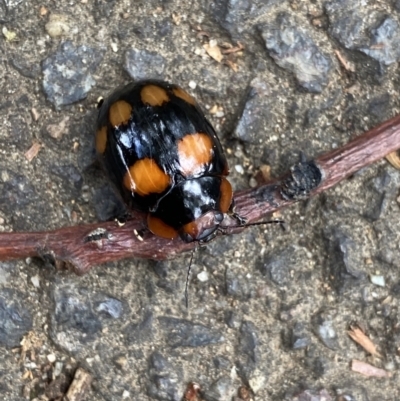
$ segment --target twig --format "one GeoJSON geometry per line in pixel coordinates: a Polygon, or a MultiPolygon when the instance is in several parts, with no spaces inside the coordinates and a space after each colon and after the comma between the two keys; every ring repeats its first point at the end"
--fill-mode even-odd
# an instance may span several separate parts
{"type": "MultiPolygon", "coordinates": [[[[99,223],[62,228],[53,231],[21,233],[22,232],[0,233],[0,260],[5,260],[38,256],[67,264],[76,273],[81,275],[89,271],[93,266],[110,261],[134,257],[156,259],[172,258],[183,251],[193,249],[195,244],[186,244],[181,239],[167,240],[154,236],[146,229],[144,216],[137,214],[122,227],[114,222],[99,223]],[[139,231],[142,235],[134,235],[139,231]]],[[[384,157],[388,154],[400,148],[400,116],[397,116],[360,136],[344,146],[329,152],[309,162],[302,162],[295,166],[282,178],[255,188],[235,193],[235,212],[250,223],[262,220],[265,215],[317,194],[331,187],[360,169],[384,157]]],[[[228,227],[237,225],[237,220],[227,215],[222,224],[228,227]]],[[[227,234],[237,233],[245,229],[236,227],[225,230],[227,234]]]]}

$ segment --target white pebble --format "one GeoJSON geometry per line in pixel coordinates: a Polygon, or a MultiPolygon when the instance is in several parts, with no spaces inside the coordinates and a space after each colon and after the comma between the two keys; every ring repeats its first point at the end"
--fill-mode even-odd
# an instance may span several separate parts
{"type": "Polygon", "coordinates": [[[205,282],[209,280],[209,275],[207,271],[203,271],[201,272],[197,275],[197,279],[201,282],[205,282]]]}
{"type": "Polygon", "coordinates": [[[384,276],[380,275],[371,275],[370,278],[371,282],[375,285],[383,287],[385,287],[385,280],[384,276]]]}
{"type": "Polygon", "coordinates": [[[235,165],[234,167],[236,171],[240,174],[244,174],[244,169],[242,165],[235,165]]]}
{"type": "Polygon", "coordinates": [[[34,287],[36,288],[40,288],[40,280],[38,275],[34,275],[36,276],[31,277],[31,281],[34,287]]]}
{"type": "Polygon", "coordinates": [[[118,51],[118,47],[117,43],[113,42],[111,42],[110,45],[111,48],[114,53],[117,53],[118,51]]]}
{"type": "Polygon", "coordinates": [[[55,367],[53,371],[54,378],[55,377],[61,376],[60,375],[63,369],[63,363],[60,361],[59,361],[55,363],[55,367]]]}

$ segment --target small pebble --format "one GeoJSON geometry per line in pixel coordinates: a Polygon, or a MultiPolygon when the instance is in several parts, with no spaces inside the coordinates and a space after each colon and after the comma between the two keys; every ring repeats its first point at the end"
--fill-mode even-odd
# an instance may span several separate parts
{"type": "Polygon", "coordinates": [[[189,87],[194,90],[195,88],[196,90],[197,85],[198,84],[194,81],[190,81],[189,83],[189,87]]]}
{"type": "Polygon", "coordinates": [[[40,280],[38,275],[34,275],[36,276],[31,277],[31,281],[34,287],[36,288],[40,288],[40,280]]]}
{"type": "Polygon", "coordinates": [[[54,363],[56,361],[56,357],[55,354],[49,354],[47,355],[47,359],[50,363],[54,363]]]}
{"type": "Polygon", "coordinates": [[[385,287],[385,280],[384,276],[380,275],[370,275],[370,279],[373,284],[378,286],[385,287]]]}
{"type": "Polygon", "coordinates": [[[244,174],[244,169],[242,165],[235,165],[234,167],[236,171],[240,174],[244,174]]]}
{"type": "Polygon", "coordinates": [[[54,377],[56,377],[60,376],[61,373],[63,368],[63,363],[60,361],[59,361],[55,363],[55,367],[53,373],[54,377]]]}
{"type": "Polygon", "coordinates": [[[116,53],[118,52],[118,47],[117,43],[113,42],[112,41],[110,45],[113,52],[116,53]]]}
{"type": "Polygon", "coordinates": [[[249,181],[249,184],[250,188],[254,188],[257,187],[258,184],[256,179],[253,177],[251,177],[249,181]]]}
{"type": "Polygon", "coordinates": [[[65,35],[69,33],[70,29],[70,28],[67,16],[59,14],[51,14],[49,18],[49,21],[46,23],[45,28],[48,34],[53,38],[65,35]]]}
{"type": "Polygon", "coordinates": [[[205,282],[209,280],[209,273],[207,271],[203,271],[197,275],[197,279],[201,282],[205,282]]]}

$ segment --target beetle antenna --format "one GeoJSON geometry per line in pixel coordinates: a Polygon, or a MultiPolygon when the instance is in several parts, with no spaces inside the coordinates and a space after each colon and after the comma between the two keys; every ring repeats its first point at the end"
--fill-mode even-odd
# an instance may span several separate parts
{"type": "Polygon", "coordinates": [[[192,251],[190,260],[188,268],[186,281],[185,288],[185,300],[186,308],[188,309],[189,298],[188,293],[188,289],[190,276],[192,263],[193,262],[194,254],[197,249],[197,242],[195,246],[195,247],[192,251]]]}
{"type": "Polygon", "coordinates": [[[241,221],[238,225],[234,225],[224,226],[220,225],[219,227],[225,230],[228,229],[235,228],[239,228],[255,226],[270,224],[279,224],[283,230],[285,230],[284,221],[282,220],[271,220],[267,221],[263,221],[259,222],[251,223],[248,224],[244,222],[242,224],[241,221]]]}

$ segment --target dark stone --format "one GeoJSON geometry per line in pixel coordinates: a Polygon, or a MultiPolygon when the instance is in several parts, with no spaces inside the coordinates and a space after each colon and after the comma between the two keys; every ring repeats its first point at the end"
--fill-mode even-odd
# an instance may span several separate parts
{"type": "Polygon", "coordinates": [[[125,54],[125,69],[132,79],[137,80],[143,79],[154,78],[158,79],[163,78],[164,69],[167,63],[164,57],[155,52],[151,51],[135,49],[128,49],[125,54]]]}
{"type": "Polygon", "coordinates": [[[220,343],[225,341],[223,335],[218,331],[210,328],[201,324],[193,323],[187,320],[169,317],[159,317],[158,319],[165,333],[167,344],[173,348],[182,347],[197,347],[220,343]]]}
{"type": "Polygon", "coordinates": [[[204,393],[204,399],[207,401],[218,401],[231,399],[230,396],[234,393],[235,389],[233,388],[233,384],[231,378],[226,376],[222,376],[212,383],[208,389],[204,393]]]}
{"type": "Polygon", "coordinates": [[[10,115],[9,120],[10,128],[7,133],[3,134],[0,139],[0,144],[3,149],[7,149],[11,145],[15,146],[19,150],[23,152],[29,149],[32,143],[32,135],[30,130],[24,118],[20,115],[10,115]]]}
{"type": "Polygon", "coordinates": [[[390,95],[386,93],[378,97],[376,97],[369,102],[368,109],[368,115],[372,115],[381,121],[386,120],[384,119],[388,117],[388,113],[390,113],[391,107],[390,105],[391,99],[390,95]]]}
{"type": "Polygon", "coordinates": [[[182,375],[164,358],[162,354],[158,352],[154,352],[150,357],[148,366],[149,376],[149,380],[147,384],[147,390],[148,396],[161,401],[181,401],[181,395],[183,391],[182,385],[183,381],[182,375]]]}
{"type": "Polygon", "coordinates": [[[96,70],[103,57],[104,49],[96,49],[84,45],[76,47],[71,41],[66,41],[60,45],[57,51],[42,62],[43,82],[43,89],[49,101],[54,104],[57,108],[64,105],[69,105],[85,98],[95,82],[92,75],[96,70]]]}
{"type": "Polygon", "coordinates": [[[400,31],[398,22],[390,16],[384,16],[377,27],[370,30],[370,37],[368,46],[364,47],[362,46],[358,49],[367,55],[376,60],[383,66],[387,66],[397,62],[400,60],[400,31]]]}
{"type": "Polygon", "coordinates": [[[24,306],[25,295],[20,292],[13,289],[3,288],[0,291],[0,344],[8,348],[11,348],[19,346],[22,338],[28,331],[32,329],[32,318],[30,312],[26,307],[27,303],[24,306]]]}
{"type": "MultiPolygon", "coordinates": [[[[347,49],[360,51],[378,62],[381,67],[387,66],[400,60],[400,31],[398,21],[391,16],[375,13],[375,18],[368,21],[360,11],[360,2],[356,0],[339,0],[325,3],[325,7],[330,23],[330,34],[342,44],[347,49]]],[[[375,11],[372,6],[369,11],[371,14],[375,11]]]]}
{"type": "Polygon", "coordinates": [[[237,313],[231,310],[227,310],[224,314],[224,320],[226,324],[229,328],[236,329],[238,329],[239,328],[241,323],[241,319],[237,313]]]}
{"type": "Polygon", "coordinates": [[[221,26],[225,29],[235,38],[239,38],[241,33],[248,30],[252,30],[254,22],[253,22],[257,17],[266,13],[275,4],[283,1],[275,0],[217,0],[210,3],[210,8],[209,12],[221,26]]]}
{"type": "Polygon", "coordinates": [[[256,144],[264,143],[266,138],[272,127],[268,127],[264,124],[269,121],[272,121],[269,110],[270,108],[269,102],[274,101],[270,94],[267,84],[259,78],[255,78],[251,83],[250,86],[243,110],[232,135],[241,141],[256,144]]]}
{"type": "Polygon", "coordinates": [[[29,226],[27,223],[25,213],[23,213],[30,204],[34,204],[40,214],[41,211],[37,202],[39,198],[35,188],[26,176],[17,174],[10,170],[5,169],[3,172],[3,177],[7,176],[7,179],[4,183],[0,181],[0,209],[8,216],[10,216],[10,221],[12,222],[14,229],[26,230],[29,226]],[[22,212],[24,215],[20,216],[22,212]]]}
{"type": "Polygon", "coordinates": [[[400,281],[398,281],[398,282],[393,285],[392,284],[391,290],[391,294],[392,294],[397,297],[400,297],[400,281]]]}
{"type": "Polygon", "coordinates": [[[61,290],[57,290],[55,293],[55,305],[54,320],[57,332],[75,330],[87,336],[87,339],[91,339],[102,330],[102,325],[96,313],[93,311],[90,303],[86,297],[83,298],[76,294],[61,290]]]}
{"type": "Polygon", "coordinates": [[[252,287],[250,282],[243,275],[239,274],[234,269],[227,269],[225,276],[225,288],[226,294],[240,300],[247,300],[251,298],[253,294],[252,293],[252,287]]]}
{"type": "Polygon", "coordinates": [[[337,350],[339,345],[336,331],[334,327],[334,316],[336,315],[336,311],[321,311],[314,315],[312,319],[313,328],[314,332],[322,342],[325,346],[333,350],[337,350]]]}
{"type": "Polygon", "coordinates": [[[154,333],[153,335],[154,330],[153,321],[154,321],[153,314],[150,310],[146,310],[143,315],[141,321],[137,323],[130,323],[127,327],[125,331],[126,336],[129,343],[136,343],[140,344],[147,341],[152,341],[154,333]]]}
{"type": "Polygon", "coordinates": [[[363,216],[372,221],[376,221],[379,220],[388,208],[389,207],[391,202],[391,198],[387,192],[383,192],[379,193],[376,193],[371,204],[368,205],[368,208],[363,216]]]}
{"type": "Polygon", "coordinates": [[[213,358],[213,364],[216,369],[221,370],[229,370],[231,367],[231,361],[225,357],[221,356],[217,356],[213,358]]]}
{"type": "MultiPolygon", "coordinates": [[[[167,40],[173,33],[174,25],[171,20],[170,16],[170,12],[164,9],[164,14],[160,14],[159,17],[155,18],[146,13],[139,15],[135,18],[129,20],[129,24],[119,24],[117,28],[117,37],[122,42],[130,43],[132,41],[132,37],[135,36],[140,40],[138,42],[147,43],[151,40],[155,41],[157,40],[161,43],[163,43],[163,51],[175,53],[175,40],[167,40]],[[164,18],[161,16],[167,16],[164,18]]],[[[166,0],[154,0],[154,9],[162,7],[166,0]]],[[[146,0],[146,7],[151,7],[149,4],[150,2],[146,0]]],[[[169,60],[169,66],[171,60],[169,60]]]]}
{"type": "Polygon", "coordinates": [[[244,321],[241,326],[239,334],[239,343],[237,347],[237,358],[236,365],[238,369],[240,376],[247,381],[249,380],[251,375],[254,370],[259,359],[258,343],[258,339],[257,330],[255,326],[252,322],[248,321],[244,321]]]}
{"type": "Polygon", "coordinates": [[[116,0],[95,0],[94,3],[93,9],[95,21],[99,23],[103,19],[109,19],[111,16],[116,3],[116,0]]]}
{"type": "Polygon", "coordinates": [[[23,95],[19,97],[16,101],[16,103],[18,107],[21,111],[24,111],[30,108],[31,107],[31,103],[27,94],[23,94],[23,95]]]}
{"type": "Polygon", "coordinates": [[[291,271],[296,268],[295,250],[293,247],[289,247],[278,252],[271,254],[266,255],[257,265],[258,269],[263,275],[267,275],[273,282],[279,286],[284,286],[289,284],[294,279],[291,275],[291,271]]]}
{"type": "Polygon", "coordinates": [[[151,266],[151,267],[153,271],[158,277],[163,279],[167,278],[169,270],[169,264],[163,261],[154,261],[154,262],[151,266]]]}
{"type": "Polygon", "coordinates": [[[126,315],[128,307],[124,306],[121,301],[104,293],[93,293],[93,291],[83,287],[79,288],[66,285],[60,285],[55,287],[53,295],[54,303],[54,311],[52,315],[52,335],[53,341],[63,348],[67,349],[71,352],[77,352],[78,348],[78,344],[83,344],[92,341],[101,336],[103,327],[110,326],[114,329],[116,320],[122,318],[126,315]],[[62,336],[58,335],[63,332],[62,336]]]}
{"type": "Polygon", "coordinates": [[[61,183],[63,188],[67,187],[72,190],[79,191],[81,190],[83,183],[83,178],[80,172],[74,165],[70,164],[52,164],[50,172],[56,176],[62,179],[61,183]]]}
{"type": "Polygon", "coordinates": [[[93,201],[95,209],[96,216],[99,221],[109,221],[126,215],[127,211],[126,206],[109,184],[106,184],[96,190],[93,197],[93,201]]]}
{"type": "Polygon", "coordinates": [[[297,321],[291,331],[291,348],[296,350],[301,349],[307,348],[311,343],[310,333],[307,328],[305,324],[297,321]]]}
{"type": "Polygon", "coordinates": [[[269,23],[258,27],[265,44],[268,53],[280,67],[293,73],[301,87],[310,92],[315,93],[320,93],[327,84],[329,75],[332,68],[332,62],[330,58],[322,53],[314,42],[309,34],[299,27],[299,24],[286,13],[280,13],[273,23],[269,23]]]}
{"type": "Polygon", "coordinates": [[[0,103],[0,110],[4,110],[9,108],[13,105],[12,101],[7,99],[8,100],[4,100],[2,99],[0,103]]]}
{"type": "Polygon", "coordinates": [[[359,0],[333,0],[335,1],[326,2],[325,7],[330,23],[330,34],[346,48],[350,50],[358,48],[365,41],[365,37],[363,35],[364,19],[358,10],[359,4],[359,0]]]}
{"type": "Polygon", "coordinates": [[[156,23],[156,29],[159,36],[160,37],[171,37],[173,30],[173,25],[170,18],[169,17],[161,20],[157,20],[156,23]]]}
{"type": "Polygon", "coordinates": [[[238,352],[241,354],[246,355],[251,362],[256,363],[258,355],[256,349],[258,345],[258,339],[256,326],[252,322],[248,321],[244,321],[241,326],[240,331],[240,335],[238,348],[238,352]]]}
{"type": "Polygon", "coordinates": [[[350,235],[339,229],[335,228],[331,230],[327,230],[324,234],[325,238],[327,260],[325,261],[324,270],[325,279],[335,291],[339,294],[343,293],[346,288],[350,285],[359,285],[360,281],[365,278],[365,274],[357,268],[363,265],[362,252],[358,244],[354,241],[350,235]]]}
{"type": "Polygon", "coordinates": [[[308,350],[305,359],[305,366],[312,372],[314,380],[315,379],[319,379],[326,375],[328,370],[330,370],[328,368],[330,365],[328,361],[324,358],[321,356],[315,356],[316,352],[315,348],[311,349],[313,350],[308,350]]]}
{"type": "MultiPolygon", "coordinates": [[[[387,171],[375,177],[365,184],[365,188],[369,190],[370,196],[368,203],[365,206],[363,216],[370,220],[374,222],[378,220],[387,212],[394,197],[396,196],[397,188],[392,179],[391,175],[387,171]]],[[[397,179],[393,179],[394,182],[397,179]]]]}
{"type": "Polygon", "coordinates": [[[178,289],[177,286],[177,284],[167,279],[160,278],[156,283],[156,286],[164,291],[168,294],[175,294],[178,289]]]}
{"type": "Polygon", "coordinates": [[[98,295],[97,297],[100,298],[98,301],[94,301],[94,310],[98,313],[108,318],[117,319],[121,317],[124,311],[123,303],[119,300],[115,298],[102,295],[98,295]]]}
{"type": "Polygon", "coordinates": [[[27,60],[27,59],[17,54],[13,54],[12,58],[10,58],[10,62],[11,66],[15,68],[21,75],[27,78],[34,79],[38,78],[38,77],[40,73],[40,69],[39,65],[35,64],[30,64],[27,60]]]}

